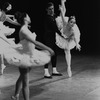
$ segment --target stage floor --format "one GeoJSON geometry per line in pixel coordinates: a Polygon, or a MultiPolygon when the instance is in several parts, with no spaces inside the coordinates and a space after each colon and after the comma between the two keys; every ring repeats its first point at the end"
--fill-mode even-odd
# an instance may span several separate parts
{"type": "MultiPolygon", "coordinates": [[[[42,67],[36,67],[31,70],[30,75],[30,100],[100,100],[100,56],[94,55],[72,55],[72,71],[73,75],[72,78],[68,78],[67,72],[67,68],[64,56],[63,54],[62,54],[58,56],[58,60],[57,65],[58,71],[62,73],[64,75],[62,76],[57,76],[56,78],[54,75],[52,79],[45,79],[43,78],[44,72],[44,68],[42,67]]],[[[11,100],[10,96],[14,94],[15,84],[16,81],[19,75],[18,69],[16,67],[7,65],[7,67],[4,72],[4,75],[0,76],[0,91],[1,89],[0,96],[0,100],[11,100]]],[[[20,99],[21,100],[23,100],[23,97],[21,92],[20,99]]],[[[52,72],[51,68],[51,64],[49,67],[50,68],[50,72],[52,72]]]]}

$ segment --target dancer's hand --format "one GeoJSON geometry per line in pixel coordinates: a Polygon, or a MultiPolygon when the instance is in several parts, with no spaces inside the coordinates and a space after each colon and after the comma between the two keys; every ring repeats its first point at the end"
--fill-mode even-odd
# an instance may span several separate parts
{"type": "Polygon", "coordinates": [[[50,56],[53,56],[54,55],[54,51],[52,50],[42,50],[50,56]]]}
{"type": "Polygon", "coordinates": [[[49,47],[49,51],[52,57],[55,53],[54,52],[54,51],[50,48],[49,47]]]}
{"type": "Polygon", "coordinates": [[[15,43],[13,39],[8,39],[10,45],[15,45],[15,43]]]}
{"type": "Polygon", "coordinates": [[[23,47],[22,44],[16,44],[16,48],[22,48],[23,47]]]}
{"type": "Polygon", "coordinates": [[[76,50],[77,48],[80,52],[81,48],[80,44],[77,44],[76,46],[76,50]]]}
{"type": "Polygon", "coordinates": [[[11,44],[14,43],[15,39],[16,38],[10,38],[8,39],[11,44]]]}
{"type": "Polygon", "coordinates": [[[16,48],[16,45],[14,44],[9,45],[13,48],[16,48]]]}
{"type": "Polygon", "coordinates": [[[61,5],[59,5],[59,10],[62,11],[63,9],[61,5]]]}
{"type": "Polygon", "coordinates": [[[11,47],[14,48],[22,48],[22,45],[20,44],[11,44],[11,47]]]}

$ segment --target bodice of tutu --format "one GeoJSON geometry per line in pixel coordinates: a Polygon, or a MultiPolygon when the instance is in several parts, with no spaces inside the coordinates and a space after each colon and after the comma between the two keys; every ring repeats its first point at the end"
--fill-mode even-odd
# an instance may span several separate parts
{"type": "MultiPolygon", "coordinates": [[[[25,39],[23,40],[21,40],[20,43],[21,44],[23,48],[22,47],[22,52],[25,53],[32,55],[33,55],[35,47],[35,45],[31,42],[25,39]]],[[[36,34],[34,33],[32,35],[34,41],[36,38],[36,34]]]]}
{"type": "Polygon", "coordinates": [[[24,39],[25,40],[21,40],[20,43],[22,46],[22,51],[21,49],[22,53],[23,53],[32,55],[35,48],[35,45],[32,43],[24,39]]]}
{"type": "Polygon", "coordinates": [[[68,26],[67,25],[68,21],[68,17],[65,17],[65,21],[66,21],[64,24],[63,26],[63,24],[61,16],[58,16],[56,19],[56,20],[58,27],[60,30],[62,34],[62,36],[66,37],[64,38],[68,38],[74,33],[72,31],[68,30],[68,26]]]}

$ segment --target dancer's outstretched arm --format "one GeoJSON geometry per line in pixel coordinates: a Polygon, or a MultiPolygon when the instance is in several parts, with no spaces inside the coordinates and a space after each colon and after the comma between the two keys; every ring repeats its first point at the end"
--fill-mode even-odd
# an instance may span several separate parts
{"type": "Polygon", "coordinates": [[[10,15],[8,14],[5,16],[10,17],[14,17],[14,15],[10,15]]]}
{"type": "Polygon", "coordinates": [[[81,46],[80,45],[74,35],[73,38],[76,44],[76,50],[77,48],[80,52],[81,49],[81,46]]]}
{"type": "Polygon", "coordinates": [[[12,24],[16,25],[20,25],[16,20],[16,18],[15,20],[13,15],[6,15],[6,21],[12,24]],[[11,18],[9,17],[13,17],[13,21],[11,18]]]}

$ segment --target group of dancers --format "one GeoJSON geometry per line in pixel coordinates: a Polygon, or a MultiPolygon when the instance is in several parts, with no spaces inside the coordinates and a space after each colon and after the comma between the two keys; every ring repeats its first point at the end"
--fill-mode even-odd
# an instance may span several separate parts
{"type": "Polygon", "coordinates": [[[81,47],[79,43],[80,41],[80,32],[76,24],[76,21],[75,16],[67,17],[65,15],[66,11],[65,4],[66,0],[61,0],[61,4],[59,7],[61,13],[59,14],[61,15],[56,18],[55,19],[54,8],[54,4],[51,2],[49,2],[46,9],[47,13],[47,17],[45,23],[44,42],[45,43],[42,43],[36,40],[36,36],[35,32],[31,32],[29,29],[29,25],[31,22],[31,20],[28,14],[24,12],[17,12],[13,15],[7,15],[6,12],[7,11],[11,10],[12,5],[8,3],[5,4],[0,11],[0,45],[1,65],[1,74],[3,74],[3,72],[6,67],[4,63],[4,61],[5,59],[7,63],[11,65],[17,66],[19,70],[20,74],[18,79],[16,83],[15,92],[13,96],[11,98],[14,100],[19,100],[19,96],[21,89],[23,94],[24,100],[29,100],[29,73],[32,68],[38,66],[44,66],[44,78],[52,78],[52,76],[62,76],[62,74],[57,71],[56,65],[57,51],[56,46],[64,50],[65,54],[65,58],[68,66],[67,68],[68,76],[70,77],[72,76],[71,67],[71,55],[70,50],[74,48],[76,45],[76,49],[79,49],[79,51],[81,47]],[[15,25],[19,25],[20,26],[19,37],[20,41],[17,45],[14,41],[14,39],[8,39],[7,36],[12,34],[15,32],[15,28],[9,28],[9,27],[4,25],[4,22],[7,21],[15,25]],[[53,71],[51,76],[49,73],[48,66],[51,60],[53,71]]]}

